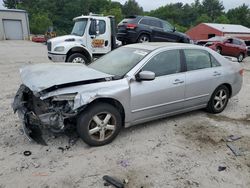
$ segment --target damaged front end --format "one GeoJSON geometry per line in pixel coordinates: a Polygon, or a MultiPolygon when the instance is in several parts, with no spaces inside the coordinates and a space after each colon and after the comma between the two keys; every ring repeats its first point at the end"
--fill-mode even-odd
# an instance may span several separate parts
{"type": "Polygon", "coordinates": [[[69,126],[74,123],[77,112],[73,110],[74,100],[76,93],[67,94],[63,95],[56,96],[42,100],[37,96],[35,96],[31,90],[27,87],[25,85],[21,85],[15,96],[14,101],[12,106],[15,113],[17,112],[19,117],[22,121],[23,129],[25,134],[31,142],[31,139],[42,145],[47,145],[45,141],[42,137],[42,129],[48,129],[55,133],[59,133],[64,131],[69,126]]]}

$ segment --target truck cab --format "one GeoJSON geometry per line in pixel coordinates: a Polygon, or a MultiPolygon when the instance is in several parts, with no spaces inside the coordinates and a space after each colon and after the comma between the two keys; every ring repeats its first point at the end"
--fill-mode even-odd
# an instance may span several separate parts
{"type": "Polygon", "coordinates": [[[106,16],[91,14],[87,16],[80,16],[73,19],[75,23],[73,28],[71,34],[50,39],[47,43],[48,54],[48,58],[54,62],[67,62],[80,63],[87,64],[91,62],[94,57],[103,55],[107,53],[116,48],[116,36],[115,21],[113,16],[106,16]]]}

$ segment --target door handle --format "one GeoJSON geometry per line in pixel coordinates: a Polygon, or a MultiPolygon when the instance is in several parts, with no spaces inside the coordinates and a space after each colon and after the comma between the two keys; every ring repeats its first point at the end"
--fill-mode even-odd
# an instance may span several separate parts
{"type": "Polygon", "coordinates": [[[222,74],[219,72],[215,71],[213,74],[213,76],[220,76],[222,74]]]}
{"type": "Polygon", "coordinates": [[[178,84],[184,83],[184,81],[179,79],[175,79],[177,80],[174,80],[173,84],[177,85],[178,84]]]}

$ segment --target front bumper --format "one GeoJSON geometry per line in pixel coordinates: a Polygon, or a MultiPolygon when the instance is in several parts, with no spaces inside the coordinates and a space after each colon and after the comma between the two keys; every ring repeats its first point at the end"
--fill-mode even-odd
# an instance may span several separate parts
{"type": "Polygon", "coordinates": [[[14,99],[14,101],[12,105],[12,107],[15,113],[17,113],[22,123],[23,132],[29,140],[30,141],[34,141],[42,145],[47,145],[43,138],[42,139],[41,123],[39,119],[33,112],[29,111],[28,110],[25,106],[24,95],[25,92],[27,92],[28,88],[23,85],[21,85],[14,99]]]}
{"type": "Polygon", "coordinates": [[[66,54],[57,54],[48,52],[48,57],[51,61],[56,62],[66,62],[66,54]]]}

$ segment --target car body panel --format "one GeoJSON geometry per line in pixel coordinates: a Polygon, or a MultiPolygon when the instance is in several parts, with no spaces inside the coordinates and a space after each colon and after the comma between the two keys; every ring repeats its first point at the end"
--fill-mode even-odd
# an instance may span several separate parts
{"type": "Polygon", "coordinates": [[[190,44],[172,43],[146,43],[129,45],[120,48],[148,49],[149,53],[128,72],[121,78],[116,79],[111,75],[97,71],[80,64],[45,64],[30,66],[22,69],[21,74],[25,95],[29,94],[33,101],[38,104],[31,113],[27,108],[25,98],[21,98],[20,90],[17,94],[14,101],[13,109],[19,113],[25,127],[30,130],[36,130],[42,124],[50,124],[47,126],[55,126],[64,129],[65,125],[57,119],[63,118],[63,122],[66,120],[77,117],[86,108],[93,103],[99,100],[111,100],[120,105],[124,114],[124,125],[125,127],[176,114],[205,107],[213,92],[219,85],[226,84],[230,85],[232,92],[231,96],[235,95],[240,91],[242,84],[242,76],[238,73],[242,69],[239,63],[229,61],[211,49],[190,44]],[[164,51],[175,49],[179,50],[190,49],[204,50],[211,54],[222,65],[218,67],[213,67],[201,70],[191,71],[187,72],[183,71],[179,73],[157,77],[151,81],[137,81],[136,77],[146,63],[157,54],[164,51]],[[34,129],[30,122],[36,123],[39,119],[40,124],[34,129]],[[44,106],[45,110],[40,110],[40,106],[44,106]],[[54,120],[53,125],[47,122],[54,120]],[[28,116],[32,121],[26,121],[28,116]],[[41,115],[36,113],[42,111],[41,115]],[[215,72],[220,73],[215,76],[215,72]],[[80,82],[79,84],[74,84],[80,82]]]}
{"type": "Polygon", "coordinates": [[[123,42],[130,43],[136,43],[138,39],[142,34],[146,34],[149,35],[151,43],[152,42],[180,42],[189,43],[190,39],[186,34],[175,31],[174,27],[170,26],[173,28],[169,30],[164,30],[162,24],[166,21],[157,18],[146,16],[131,16],[133,17],[126,18],[123,20],[118,24],[118,28],[117,39],[123,42]],[[152,24],[148,24],[142,23],[143,18],[144,19],[148,19],[152,22],[159,22],[158,26],[151,23],[152,24]],[[131,28],[127,28],[128,24],[134,24],[137,26],[133,29],[131,28]]]}
{"type": "Polygon", "coordinates": [[[53,86],[56,86],[67,83],[71,83],[89,80],[99,79],[104,78],[109,78],[113,76],[109,75],[99,71],[97,71],[88,67],[84,65],[78,64],[68,64],[62,63],[54,64],[48,63],[46,64],[39,64],[26,66],[24,67],[20,70],[22,82],[28,87],[35,93],[38,93],[45,89],[47,89],[53,86]]]}

